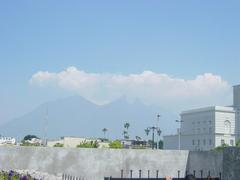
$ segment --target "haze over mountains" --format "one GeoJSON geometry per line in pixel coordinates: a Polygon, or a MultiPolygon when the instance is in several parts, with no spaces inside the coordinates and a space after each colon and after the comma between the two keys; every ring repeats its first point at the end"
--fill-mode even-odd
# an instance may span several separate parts
{"type": "Polygon", "coordinates": [[[58,138],[62,136],[100,137],[103,137],[102,129],[107,127],[108,131],[106,135],[109,138],[122,138],[123,125],[126,121],[130,123],[129,133],[131,138],[135,138],[135,136],[139,136],[143,138],[147,138],[144,131],[145,128],[156,124],[157,120],[156,116],[159,112],[161,116],[159,124],[162,131],[162,135],[175,132],[176,125],[174,121],[177,117],[177,115],[165,109],[159,108],[161,107],[150,105],[152,106],[146,105],[137,100],[132,103],[128,102],[125,98],[121,98],[109,104],[99,106],[99,105],[94,104],[79,96],[74,96],[45,103],[44,103],[31,112],[26,114],[23,116],[12,120],[1,126],[1,134],[5,136],[13,136],[18,138],[19,140],[27,134],[35,134],[41,137],[44,137],[46,132],[47,138],[58,138]]]}

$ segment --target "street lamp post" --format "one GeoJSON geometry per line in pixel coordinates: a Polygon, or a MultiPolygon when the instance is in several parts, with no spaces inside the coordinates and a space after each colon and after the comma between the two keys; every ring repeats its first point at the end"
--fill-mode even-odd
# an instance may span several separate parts
{"type": "MultiPolygon", "coordinates": [[[[157,122],[156,127],[159,127],[159,123],[161,115],[159,114],[157,114],[157,122]]],[[[159,149],[159,138],[157,138],[157,149],[159,149]]],[[[160,135],[159,134],[159,136],[160,136],[160,135]]]]}
{"type": "Polygon", "coordinates": [[[181,150],[181,136],[180,138],[181,134],[181,123],[185,121],[182,120],[176,120],[177,123],[179,123],[179,127],[178,138],[178,149],[181,150]]]}

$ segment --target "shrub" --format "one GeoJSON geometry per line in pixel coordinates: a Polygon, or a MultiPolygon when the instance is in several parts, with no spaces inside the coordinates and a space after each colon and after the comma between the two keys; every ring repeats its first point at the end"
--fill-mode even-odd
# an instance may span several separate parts
{"type": "Polygon", "coordinates": [[[118,149],[122,149],[123,147],[123,146],[119,140],[114,140],[116,141],[112,141],[109,145],[109,148],[118,149]]]}
{"type": "Polygon", "coordinates": [[[83,142],[78,145],[77,144],[77,148],[98,148],[99,145],[97,141],[93,141],[87,142],[85,141],[83,142]]]}
{"type": "Polygon", "coordinates": [[[58,143],[57,143],[53,146],[56,147],[64,147],[64,144],[58,143]]]}
{"type": "Polygon", "coordinates": [[[228,147],[228,145],[227,144],[223,144],[223,145],[217,147],[212,150],[220,152],[224,150],[224,148],[228,147]]]}

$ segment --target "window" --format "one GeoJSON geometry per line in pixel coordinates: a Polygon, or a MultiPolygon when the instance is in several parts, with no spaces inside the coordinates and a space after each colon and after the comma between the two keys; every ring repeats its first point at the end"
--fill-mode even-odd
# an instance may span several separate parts
{"type": "Polygon", "coordinates": [[[198,130],[198,134],[202,133],[201,132],[199,127],[198,130]]]}
{"type": "Polygon", "coordinates": [[[212,141],[213,140],[209,139],[209,145],[212,145],[212,141]]]}
{"type": "Polygon", "coordinates": [[[213,122],[209,121],[209,125],[210,124],[213,122]]]}
{"type": "Polygon", "coordinates": [[[200,145],[200,140],[198,138],[198,145],[200,145]]]}
{"type": "Polygon", "coordinates": [[[203,143],[204,147],[206,144],[206,140],[204,138],[203,143]]]}
{"type": "Polygon", "coordinates": [[[224,139],[221,139],[221,145],[224,145],[225,143],[224,139]]]}
{"type": "Polygon", "coordinates": [[[209,128],[209,134],[213,133],[212,132],[212,128],[210,126],[209,128]]]}
{"type": "Polygon", "coordinates": [[[230,140],[230,145],[233,146],[234,146],[234,140],[230,140]]]}
{"type": "Polygon", "coordinates": [[[195,142],[193,138],[192,143],[192,145],[195,145],[195,142]]]}
{"type": "Polygon", "coordinates": [[[206,128],[203,128],[203,132],[206,133],[206,128]]]}
{"type": "Polygon", "coordinates": [[[224,123],[224,130],[225,134],[231,134],[231,122],[228,120],[227,119],[224,123]]]}

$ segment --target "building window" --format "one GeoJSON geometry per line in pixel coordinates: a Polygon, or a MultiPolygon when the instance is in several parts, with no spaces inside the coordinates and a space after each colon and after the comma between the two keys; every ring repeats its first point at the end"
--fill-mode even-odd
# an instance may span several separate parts
{"type": "Polygon", "coordinates": [[[199,127],[198,130],[198,134],[202,133],[201,132],[199,127]]]}
{"type": "Polygon", "coordinates": [[[200,145],[200,140],[198,138],[198,145],[200,145]]]}
{"type": "Polygon", "coordinates": [[[225,143],[224,139],[221,140],[221,145],[224,145],[225,143]]]}
{"type": "Polygon", "coordinates": [[[203,128],[203,132],[206,133],[206,128],[203,128]]]}
{"type": "Polygon", "coordinates": [[[206,140],[204,138],[203,143],[204,147],[206,144],[206,140]]]}
{"type": "Polygon", "coordinates": [[[231,122],[228,120],[227,119],[224,123],[224,126],[225,134],[231,134],[231,122]]]}
{"type": "Polygon", "coordinates": [[[234,140],[230,140],[230,145],[233,146],[234,146],[234,140]]]}
{"type": "Polygon", "coordinates": [[[212,128],[210,126],[209,128],[209,134],[213,133],[212,132],[212,128]]]}
{"type": "Polygon", "coordinates": [[[212,122],[210,120],[209,122],[210,126],[212,122]]]}
{"type": "Polygon", "coordinates": [[[212,145],[212,141],[213,140],[209,139],[209,145],[212,145]]]}
{"type": "Polygon", "coordinates": [[[192,145],[195,145],[195,142],[193,138],[192,143],[192,145]]]}

